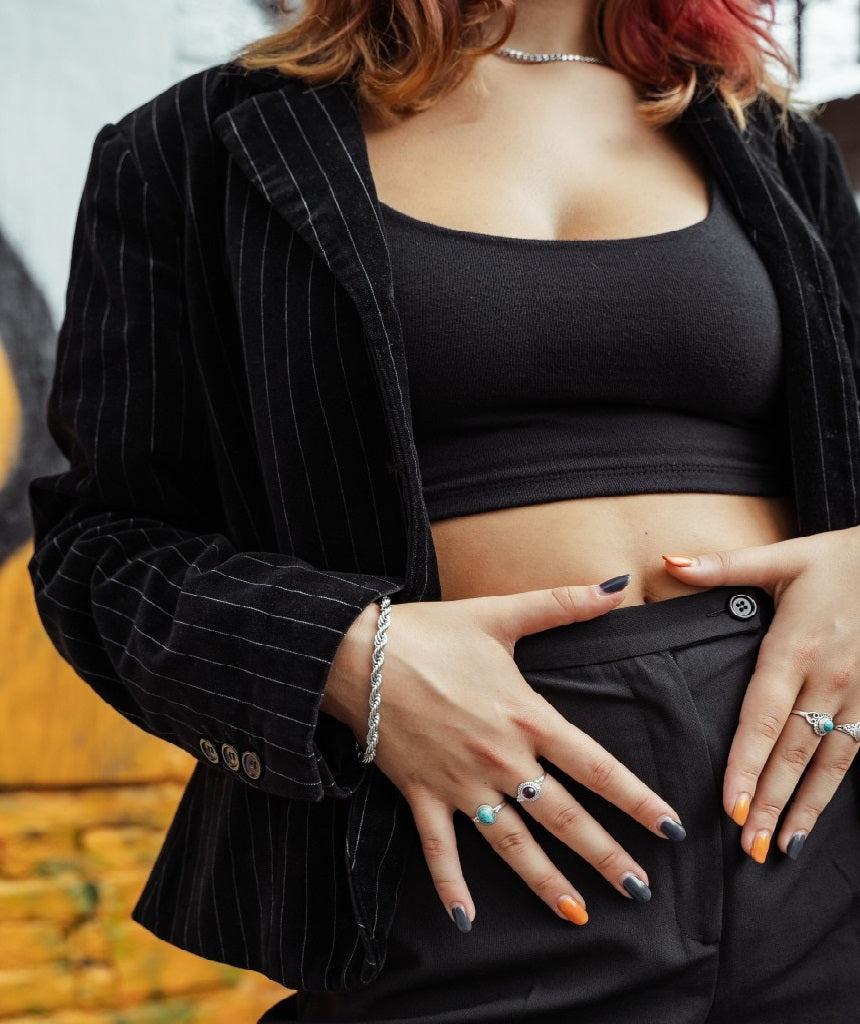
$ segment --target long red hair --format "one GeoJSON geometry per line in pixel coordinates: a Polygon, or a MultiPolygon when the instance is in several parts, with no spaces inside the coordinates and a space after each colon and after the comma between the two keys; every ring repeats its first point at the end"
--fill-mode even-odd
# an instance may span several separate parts
{"type": "MultiPolygon", "coordinates": [[[[492,52],[507,39],[515,21],[515,0],[304,0],[301,16],[285,29],[248,45],[238,56],[238,63],[249,69],[273,68],[317,85],[347,78],[355,85],[360,102],[388,121],[422,110],[462,81],[476,57],[492,52]],[[500,13],[501,26],[490,38],[487,23],[500,13]]],[[[773,77],[768,64],[781,65],[790,79],[791,61],[772,36],[773,0],[595,0],[594,31],[606,60],[639,87],[641,116],[654,125],[666,124],[678,117],[691,100],[700,76],[705,75],[744,125],[744,109],[763,92],[785,106],[788,90],[773,77]]]]}

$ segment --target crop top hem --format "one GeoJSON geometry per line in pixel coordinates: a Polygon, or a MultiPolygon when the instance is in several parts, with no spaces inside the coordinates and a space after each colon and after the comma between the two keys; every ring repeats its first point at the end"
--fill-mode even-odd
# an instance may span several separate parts
{"type": "Polygon", "coordinates": [[[506,477],[494,480],[483,477],[478,491],[473,480],[424,488],[425,499],[431,510],[444,508],[445,514],[433,520],[468,515],[495,510],[500,507],[516,507],[579,498],[627,496],[632,494],[690,492],[730,494],[770,497],[786,497],[786,480],[784,475],[765,473],[761,466],[744,467],[702,462],[662,465],[663,476],[659,485],[654,486],[654,467],[620,467],[613,465],[610,476],[605,469],[562,471],[534,476],[506,477]],[[488,501],[488,493],[503,491],[505,496],[504,506],[488,501]],[[643,476],[651,479],[647,492],[641,489],[643,476]]]}

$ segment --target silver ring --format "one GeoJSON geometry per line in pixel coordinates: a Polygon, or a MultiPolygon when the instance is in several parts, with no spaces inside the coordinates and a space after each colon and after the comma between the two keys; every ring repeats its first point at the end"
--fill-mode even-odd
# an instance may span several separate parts
{"type": "Polygon", "coordinates": [[[817,736],[823,736],[830,732],[834,729],[834,725],[832,715],[828,713],[804,711],[793,709],[790,714],[802,716],[812,728],[817,736]]]}
{"type": "Polygon", "coordinates": [[[478,806],[475,814],[472,820],[476,823],[490,825],[494,824],[499,813],[506,805],[506,801],[503,801],[495,806],[490,805],[485,803],[478,806]]]}
{"type": "Polygon", "coordinates": [[[848,735],[857,742],[860,743],[860,722],[853,722],[855,723],[834,724],[834,731],[839,731],[848,735]]]}
{"type": "Polygon", "coordinates": [[[532,802],[538,800],[541,795],[542,788],[546,778],[546,772],[538,778],[521,782],[517,787],[516,800],[521,803],[524,802],[532,802]]]}

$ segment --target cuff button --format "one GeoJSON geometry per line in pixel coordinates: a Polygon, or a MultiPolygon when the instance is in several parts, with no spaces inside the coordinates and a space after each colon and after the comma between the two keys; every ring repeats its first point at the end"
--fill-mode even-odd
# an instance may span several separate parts
{"type": "Polygon", "coordinates": [[[223,761],[227,768],[234,772],[238,771],[240,767],[240,759],[239,754],[236,748],[230,744],[224,743],[221,748],[221,756],[223,761]]]}
{"type": "Polygon", "coordinates": [[[257,754],[251,751],[247,751],[242,754],[241,762],[242,768],[245,774],[249,779],[254,780],[259,779],[262,773],[262,764],[260,759],[257,754]]]}
{"type": "Polygon", "coordinates": [[[213,743],[206,738],[200,738],[199,745],[204,756],[211,764],[219,764],[219,755],[213,743]]]}

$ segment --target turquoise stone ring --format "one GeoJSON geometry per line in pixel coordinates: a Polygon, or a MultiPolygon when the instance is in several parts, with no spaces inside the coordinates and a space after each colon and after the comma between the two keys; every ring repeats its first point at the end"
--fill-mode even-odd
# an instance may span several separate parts
{"type": "Polygon", "coordinates": [[[813,729],[814,733],[818,736],[823,736],[834,730],[833,716],[827,713],[803,711],[795,709],[790,713],[803,717],[813,729]]]}
{"type": "Polygon", "coordinates": [[[506,805],[505,801],[495,806],[484,804],[479,805],[473,818],[474,823],[491,825],[495,823],[498,814],[506,805]]]}

